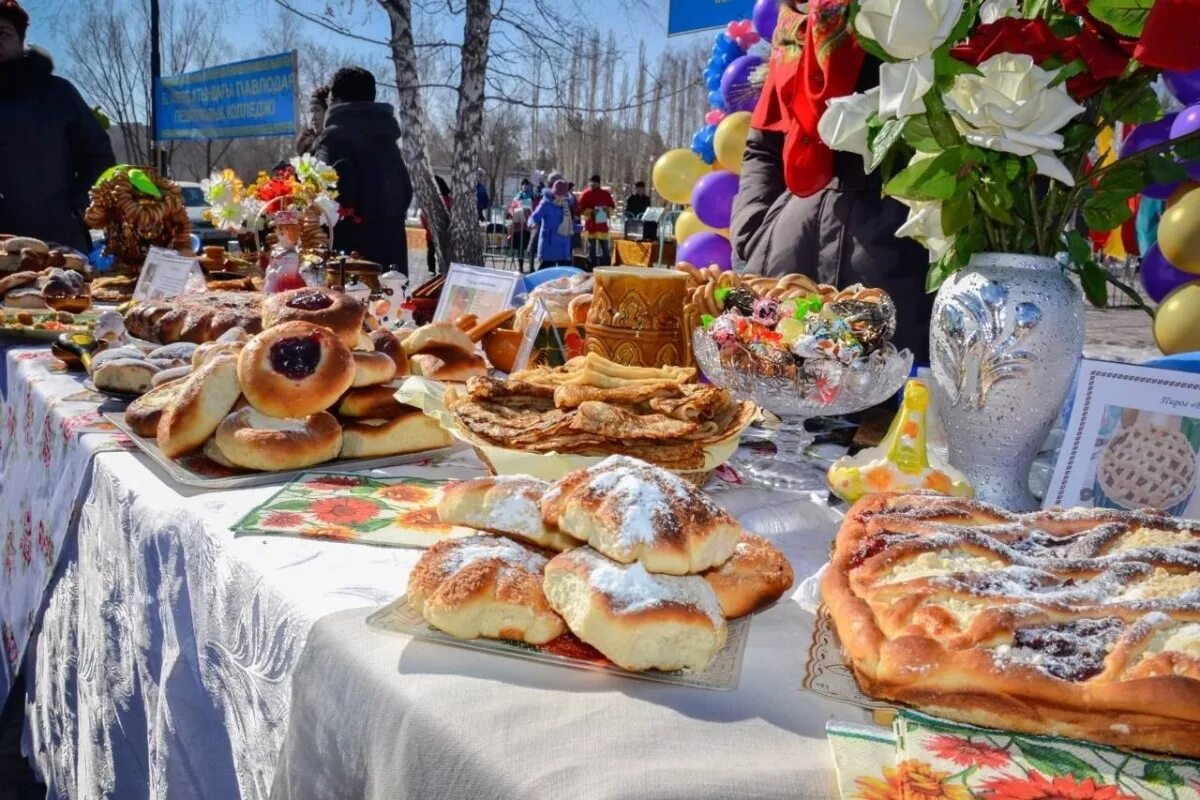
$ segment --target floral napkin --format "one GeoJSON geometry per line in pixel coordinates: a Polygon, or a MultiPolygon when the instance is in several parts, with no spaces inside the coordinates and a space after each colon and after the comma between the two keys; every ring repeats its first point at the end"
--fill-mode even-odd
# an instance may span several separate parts
{"type": "Polygon", "coordinates": [[[327,539],[395,547],[427,547],[442,539],[474,535],[473,529],[441,524],[436,511],[438,496],[446,481],[401,477],[387,478],[350,474],[313,472],[304,474],[290,482],[263,504],[254,509],[232,527],[238,535],[280,535],[327,539]]]}
{"type": "Polygon", "coordinates": [[[1146,757],[1078,740],[1017,734],[946,721],[908,710],[899,711],[890,733],[877,727],[831,722],[827,727],[843,800],[1055,800],[1140,800],[1147,797],[1168,800],[1200,800],[1200,762],[1146,757]]]}

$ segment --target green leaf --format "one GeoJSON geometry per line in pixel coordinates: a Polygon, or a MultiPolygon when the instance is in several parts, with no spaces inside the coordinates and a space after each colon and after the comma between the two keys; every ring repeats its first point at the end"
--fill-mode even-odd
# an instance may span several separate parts
{"type": "Polygon", "coordinates": [[[284,501],[273,504],[263,510],[268,512],[281,511],[308,511],[312,505],[311,501],[305,500],[296,500],[292,501],[284,501]]]}
{"type": "Polygon", "coordinates": [[[1070,230],[1066,236],[1066,240],[1068,255],[1072,264],[1077,266],[1086,263],[1092,259],[1092,250],[1089,242],[1079,230],[1070,230]]]}
{"type": "Polygon", "coordinates": [[[1162,108],[1156,94],[1148,83],[1144,83],[1141,87],[1119,98],[1107,98],[1102,107],[1102,114],[1108,122],[1119,121],[1131,124],[1141,124],[1159,119],[1162,115],[1162,108]]]}
{"type": "Polygon", "coordinates": [[[1091,766],[1071,753],[1054,748],[1016,739],[1014,742],[1030,765],[1049,776],[1071,775],[1081,782],[1091,777],[1098,782],[1103,777],[1091,766]]]}
{"type": "Polygon", "coordinates": [[[952,87],[956,76],[965,74],[978,75],[982,74],[980,70],[971,65],[953,58],[946,48],[934,52],[934,64],[935,84],[937,91],[946,92],[952,87]]]}
{"type": "Polygon", "coordinates": [[[1123,201],[1141,192],[1148,182],[1145,163],[1142,159],[1119,164],[1115,166],[1100,177],[1096,191],[1099,194],[1118,197],[1123,201]]]}
{"type": "Polygon", "coordinates": [[[160,199],[162,196],[160,191],[151,178],[141,169],[136,168],[129,170],[128,177],[131,185],[140,192],[151,196],[160,199]]]}
{"type": "Polygon", "coordinates": [[[951,264],[948,255],[938,262],[931,264],[926,277],[926,292],[931,293],[936,292],[950,275],[957,271],[958,267],[951,264]]]}
{"type": "Polygon", "coordinates": [[[1086,297],[1095,307],[1104,307],[1107,302],[1107,283],[1105,271],[1091,259],[1081,266],[1078,274],[1086,297]]]}
{"type": "Polygon", "coordinates": [[[93,188],[105,182],[120,173],[122,173],[130,169],[129,165],[125,165],[115,165],[107,169],[98,177],[93,185],[93,188]]]}
{"type": "Polygon", "coordinates": [[[1183,166],[1171,157],[1162,155],[1155,155],[1147,158],[1146,162],[1150,178],[1153,182],[1169,184],[1178,182],[1187,179],[1187,173],[1183,166]]]}
{"type": "Polygon", "coordinates": [[[1141,35],[1155,0],[1089,0],[1088,9],[1093,16],[1111,26],[1121,35],[1135,38],[1141,35]]]}
{"type": "Polygon", "coordinates": [[[962,141],[954,122],[946,108],[940,92],[936,91],[930,91],[923,97],[926,107],[926,116],[929,121],[931,130],[938,144],[947,149],[957,147],[962,141]]]}
{"type": "Polygon", "coordinates": [[[903,140],[917,151],[928,153],[934,153],[941,152],[943,148],[938,144],[931,129],[929,121],[925,115],[920,115],[907,118],[908,122],[903,131],[903,140]]]}
{"type": "Polygon", "coordinates": [[[1200,137],[1190,138],[1191,139],[1182,140],[1177,144],[1174,145],[1174,151],[1176,156],[1185,160],[1196,160],[1200,159],[1200,137]]]}
{"type": "Polygon", "coordinates": [[[389,527],[392,523],[392,518],[382,519],[371,520],[357,525],[351,526],[357,531],[365,533],[374,532],[389,527]]]}
{"type": "Polygon", "coordinates": [[[941,212],[942,225],[944,234],[948,237],[952,237],[968,226],[975,212],[975,206],[972,196],[969,192],[957,195],[944,203],[941,212]]]}
{"type": "Polygon", "coordinates": [[[951,30],[941,50],[948,52],[949,48],[967,36],[975,21],[981,2],[975,1],[966,3],[955,26],[951,30]]]}
{"type": "Polygon", "coordinates": [[[922,160],[908,166],[885,184],[884,192],[889,195],[916,200],[947,200],[955,194],[958,177],[957,173],[963,162],[963,151],[960,147],[946,151],[931,159],[922,160]]]}
{"type": "Polygon", "coordinates": [[[1002,167],[1004,178],[1011,182],[1016,180],[1021,176],[1024,171],[1024,166],[1021,160],[1013,158],[1008,158],[1003,160],[1002,167]]]}
{"type": "Polygon", "coordinates": [[[893,146],[901,137],[910,118],[896,118],[890,119],[883,123],[880,129],[870,144],[871,158],[867,166],[867,172],[872,172],[879,167],[893,146]]]}
{"type": "Polygon", "coordinates": [[[1132,212],[1123,198],[1098,195],[1086,201],[1083,207],[1083,213],[1084,219],[1089,228],[1096,231],[1111,231],[1121,226],[1124,222],[1132,217],[1132,212]]]}
{"type": "MultiPolygon", "coordinates": [[[[885,51],[878,43],[873,40],[859,34],[855,30],[855,40],[864,51],[885,63],[893,62],[897,60],[885,51]]],[[[854,30],[852,23],[847,30],[854,30]]]]}
{"type": "Polygon", "coordinates": [[[1184,781],[1174,770],[1170,765],[1162,762],[1146,762],[1143,772],[1142,779],[1150,783],[1171,786],[1180,786],[1184,785],[1184,781]]]}
{"type": "Polygon", "coordinates": [[[1085,73],[1088,69],[1086,63],[1081,59],[1075,59],[1062,67],[1048,86],[1051,88],[1055,87],[1078,75],[1085,73]]]}

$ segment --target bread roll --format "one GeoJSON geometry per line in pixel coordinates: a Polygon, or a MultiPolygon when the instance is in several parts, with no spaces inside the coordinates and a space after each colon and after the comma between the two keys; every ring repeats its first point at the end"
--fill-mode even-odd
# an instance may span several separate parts
{"type": "Polygon", "coordinates": [[[559,554],[545,566],[544,592],[550,605],[579,639],[591,645],[620,667],[633,671],[693,669],[704,669],[724,645],[728,629],[718,601],[709,584],[697,576],[652,575],[639,564],[624,566],[608,559],[587,546],[559,554]]]}
{"type": "Polygon", "coordinates": [[[542,587],[543,570],[547,562],[546,558],[509,539],[486,535],[438,541],[424,553],[409,576],[407,595],[409,603],[434,627],[459,638],[496,638],[543,644],[564,634],[564,623],[548,606],[542,587]]]}
{"type": "Polygon", "coordinates": [[[433,352],[437,354],[458,352],[464,355],[474,354],[475,345],[464,331],[449,323],[432,323],[419,328],[403,340],[402,347],[409,357],[420,354],[433,352]]]}
{"type": "Polygon", "coordinates": [[[340,458],[368,458],[424,451],[450,446],[452,439],[436,420],[415,409],[389,420],[367,420],[348,423],[344,425],[340,458]]]}
{"type": "Polygon", "coordinates": [[[264,302],[262,308],[262,321],[264,330],[283,323],[299,321],[317,325],[329,329],[350,349],[357,347],[367,309],[354,297],[345,293],[316,287],[306,287],[272,294],[264,302]]]}
{"type": "Polygon", "coordinates": [[[252,405],[263,414],[284,418],[301,418],[332,407],[352,384],[355,374],[354,361],[348,348],[330,329],[309,323],[296,321],[283,323],[267,329],[250,340],[239,353],[237,374],[244,393],[252,405]]]}
{"type": "Polygon", "coordinates": [[[227,355],[212,359],[185,381],[175,402],[165,409],[159,421],[157,431],[158,445],[168,457],[175,458],[203,445],[233,408],[241,393],[237,378],[237,359],[227,355]]]}
{"type": "Polygon", "coordinates": [[[412,356],[409,363],[413,373],[434,380],[446,382],[465,382],[473,377],[482,377],[487,375],[487,363],[482,357],[474,355],[452,355],[445,358],[427,353],[412,356]]]}
{"type": "Polygon", "coordinates": [[[141,395],[151,389],[154,376],[160,371],[158,367],[143,358],[108,358],[98,365],[92,365],[91,378],[96,387],[102,390],[127,394],[141,395]]]}
{"type": "Polygon", "coordinates": [[[242,468],[263,471],[274,471],[303,469],[335,458],[339,453],[342,437],[341,427],[333,415],[322,411],[303,419],[285,419],[266,416],[249,407],[229,414],[219,425],[214,436],[216,447],[229,463],[242,468]]]}
{"type": "Polygon", "coordinates": [[[396,371],[396,364],[389,356],[383,353],[362,351],[352,351],[355,370],[352,388],[358,388],[372,386],[387,383],[395,377],[396,371]]]}
{"type": "Polygon", "coordinates": [[[549,488],[550,483],[526,476],[493,476],[468,480],[449,485],[443,490],[438,505],[438,515],[443,523],[479,529],[516,538],[556,551],[563,551],[580,545],[578,541],[543,523],[539,506],[541,498],[549,488]]]}
{"type": "Polygon", "coordinates": [[[345,418],[382,420],[391,419],[416,409],[411,406],[401,403],[396,399],[395,394],[399,387],[398,383],[393,383],[350,389],[341,398],[336,409],[337,414],[345,418]]]}
{"type": "Polygon", "coordinates": [[[778,600],[793,584],[794,574],[790,563],[781,551],[764,538],[744,533],[736,545],[733,556],[722,565],[704,573],[703,577],[714,590],[727,620],[750,614],[778,600]]]}
{"type": "Polygon", "coordinates": [[[158,423],[165,409],[175,402],[184,383],[185,379],[179,379],[154,387],[130,403],[124,414],[125,421],[135,433],[143,437],[152,438],[156,436],[158,423]]]}
{"type": "Polygon", "coordinates": [[[630,457],[613,456],[592,467],[570,473],[557,482],[544,497],[541,505],[543,521],[584,542],[609,558],[624,564],[640,561],[649,572],[682,575],[697,573],[726,562],[743,532],[739,524],[698,489],[670,472],[630,457]]]}

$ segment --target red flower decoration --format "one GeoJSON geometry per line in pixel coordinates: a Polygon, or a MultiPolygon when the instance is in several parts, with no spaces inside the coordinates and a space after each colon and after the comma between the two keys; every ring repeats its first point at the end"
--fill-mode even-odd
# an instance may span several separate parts
{"type": "Polygon", "coordinates": [[[362,479],[354,476],[332,475],[321,475],[310,479],[305,482],[305,486],[316,489],[333,489],[349,487],[357,487],[362,485],[362,479]]]}
{"type": "Polygon", "coordinates": [[[937,735],[926,741],[926,747],[941,759],[950,761],[961,767],[975,767],[998,768],[1010,762],[1010,756],[1005,749],[984,743],[976,743],[964,738],[952,735],[937,735]]]}
{"type": "Polygon", "coordinates": [[[351,525],[361,524],[375,518],[379,512],[379,507],[369,501],[357,498],[330,498],[316,501],[310,509],[311,513],[323,522],[351,525]]]}
{"type": "Polygon", "coordinates": [[[270,529],[278,529],[295,528],[301,526],[305,520],[299,513],[278,511],[280,512],[273,512],[264,518],[262,522],[263,527],[270,529]]]}
{"type": "Polygon", "coordinates": [[[310,529],[303,532],[303,535],[308,537],[329,539],[337,541],[353,541],[357,538],[357,534],[351,529],[339,526],[333,526],[329,527],[310,529]]]}
{"type": "Polygon", "coordinates": [[[1120,787],[1099,785],[1092,777],[1080,782],[1073,776],[1056,776],[1049,780],[1037,771],[1032,771],[1028,777],[1004,777],[992,779],[982,784],[983,796],[987,800],[1138,800],[1133,796],[1121,792],[1120,787]]]}
{"type": "Polygon", "coordinates": [[[404,503],[414,503],[421,502],[429,498],[430,493],[429,490],[414,486],[400,484],[383,487],[377,492],[379,496],[395,502],[404,503]]]}

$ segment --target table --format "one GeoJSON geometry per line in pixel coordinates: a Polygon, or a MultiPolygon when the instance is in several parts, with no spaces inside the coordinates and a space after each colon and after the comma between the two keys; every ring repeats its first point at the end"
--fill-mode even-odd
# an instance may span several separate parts
{"type": "MultiPolygon", "coordinates": [[[[31,484],[87,487],[77,524],[62,523],[62,543],[23,662],[28,694],[27,746],[52,797],[546,797],[830,797],[834,780],[823,727],[829,717],[859,712],[821,700],[799,688],[812,618],[788,598],[754,621],[739,689],[726,693],[670,687],[488,656],[366,629],[366,616],[401,593],[419,551],[290,538],[234,536],[229,526],[276,490],[270,486],[223,492],[180,491],[150,462],[105,434],[110,448],[92,451],[90,476],[63,481],[59,473],[31,472],[31,484]]],[[[731,473],[713,494],[750,528],[778,540],[802,577],[822,563],[837,523],[837,513],[805,496],[788,496],[791,502],[737,485],[731,473]]],[[[11,412],[23,437],[26,398],[67,390],[74,376],[47,377],[23,364],[45,359],[9,352],[11,412]]],[[[463,450],[439,462],[387,470],[388,474],[455,477],[483,472],[473,455],[463,450]]]]}

